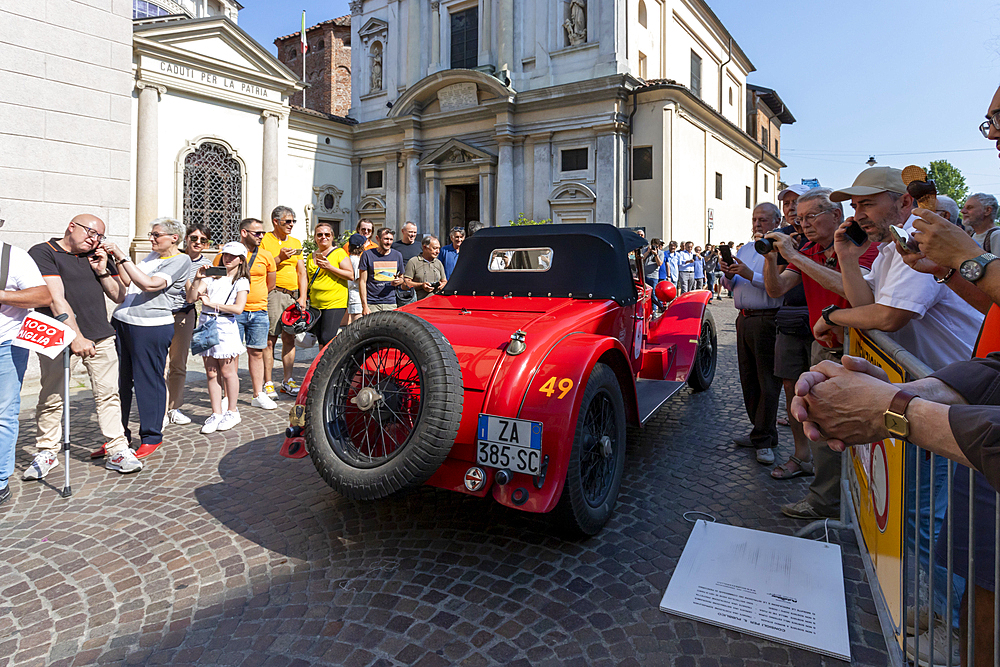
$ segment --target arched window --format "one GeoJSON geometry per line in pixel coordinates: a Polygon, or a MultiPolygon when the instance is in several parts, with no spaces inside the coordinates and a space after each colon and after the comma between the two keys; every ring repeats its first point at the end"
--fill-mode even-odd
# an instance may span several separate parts
{"type": "Polygon", "coordinates": [[[138,19],[170,15],[170,11],[158,5],[154,2],[146,0],[133,0],[133,19],[138,19]]]}
{"type": "Polygon", "coordinates": [[[239,240],[238,225],[242,215],[242,177],[239,163],[222,144],[206,141],[184,158],[183,193],[183,220],[186,225],[199,221],[209,227],[212,242],[219,244],[234,240],[239,240]]]}
{"type": "Polygon", "coordinates": [[[647,28],[647,13],[646,6],[643,0],[639,0],[638,9],[638,21],[642,27],[647,28]]]}

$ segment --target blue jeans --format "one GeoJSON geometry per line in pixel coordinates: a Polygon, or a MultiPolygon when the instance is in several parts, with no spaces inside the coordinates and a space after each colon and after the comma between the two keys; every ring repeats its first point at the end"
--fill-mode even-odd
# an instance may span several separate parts
{"type": "Polygon", "coordinates": [[[29,355],[27,349],[12,346],[9,341],[0,344],[0,378],[4,379],[0,384],[0,489],[6,488],[10,476],[14,469],[16,444],[19,431],[20,392],[29,355]]]}
{"type": "MultiPolygon", "coordinates": [[[[920,545],[918,560],[921,568],[927,573],[929,568],[934,580],[933,610],[943,618],[947,618],[947,568],[936,562],[930,563],[931,517],[933,521],[935,540],[947,539],[947,530],[941,531],[946,524],[946,514],[949,502],[947,490],[948,474],[948,460],[942,456],[936,456],[933,471],[924,451],[908,445],[906,449],[907,469],[912,481],[913,465],[919,461],[920,503],[919,511],[920,545]],[[930,492],[933,484],[935,494],[935,506],[930,508],[930,492]]],[[[952,615],[953,626],[958,629],[960,604],[965,588],[965,578],[953,573],[952,615]]],[[[906,525],[908,534],[907,545],[912,548],[916,517],[913,507],[914,495],[911,489],[907,499],[906,525]]],[[[992,558],[989,565],[992,572],[992,558]]]]}
{"type": "Polygon", "coordinates": [[[270,329],[268,312],[264,310],[260,311],[245,311],[236,316],[236,321],[239,328],[241,340],[246,347],[263,350],[267,348],[267,339],[270,329]]]}

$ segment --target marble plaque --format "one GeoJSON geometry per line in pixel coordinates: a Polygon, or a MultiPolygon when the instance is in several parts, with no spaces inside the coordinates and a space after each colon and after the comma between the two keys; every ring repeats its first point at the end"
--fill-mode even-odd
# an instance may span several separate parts
{"type": "Polygon", "coordinates": [[[446,112],[461,109],[478,106],[477,85],[474,83],[457,83],[440,89],[437,94],[442,112],[446,112]]]}

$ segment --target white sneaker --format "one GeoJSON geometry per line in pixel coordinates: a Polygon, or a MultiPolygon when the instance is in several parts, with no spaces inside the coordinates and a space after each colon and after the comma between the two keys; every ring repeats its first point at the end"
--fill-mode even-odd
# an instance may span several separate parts
{"type": "Polygon", "coordinates": [[[213,413],[210,417],[206,419],[203,426],[200,431],[203,434],[209,434],[214,433],[217,429],[224,416],[224,415],[217,413],[213,413]]]}
{"type": "Polygon", "coordinates": [[[276,402],[269,397],[266,393],[262,392],[253,398],[251,402],[251,406],[268,410],[272,410],[278,407],[276,402]]]}
{"type": "Polygon", "coordinates": [[[263,387],[263,392],[267,398],[276,399],[278,395],[273,382],[266,382],[263,387]]]}
{"type": "Polygon", "coordinates": [[[31,480],[44,478],[51,470],[59,465],[57,453],[46,450],[36,454],[32,462],[23,475],[23,479],[31,480]]]}
{"type": "Polygon", "coordinates": [[[134,452],[131,448],[125,447],[119,452],[106,458],[105,468],[124,474],[140,471],[143,467],[143,463],[136,457],[134,452]]]}
{"type": "Polygon", "coordinates": [[[174,409],[167,412],[167,416],[170,424],[181,425],[185,425],[190,424],[192,420],[178,409],[174,409]]]}
{"type": "Polygon", "coordinates": [[[229,430],[241,422],[241,418],[238,411],[226,411],[223,415],[217,426],[216,430],[221,431],[229,430]]]}

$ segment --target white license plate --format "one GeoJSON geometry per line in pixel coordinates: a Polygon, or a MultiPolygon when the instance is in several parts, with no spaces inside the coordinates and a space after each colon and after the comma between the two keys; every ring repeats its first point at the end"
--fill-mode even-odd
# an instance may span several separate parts
{"type": "Polygon", "coordinates": [[[541,474],[542,452],[542,423],[496,416],[480,414],[478,423],[477,464],[508,469],[514,472],[536,475],[541,474]]]}

